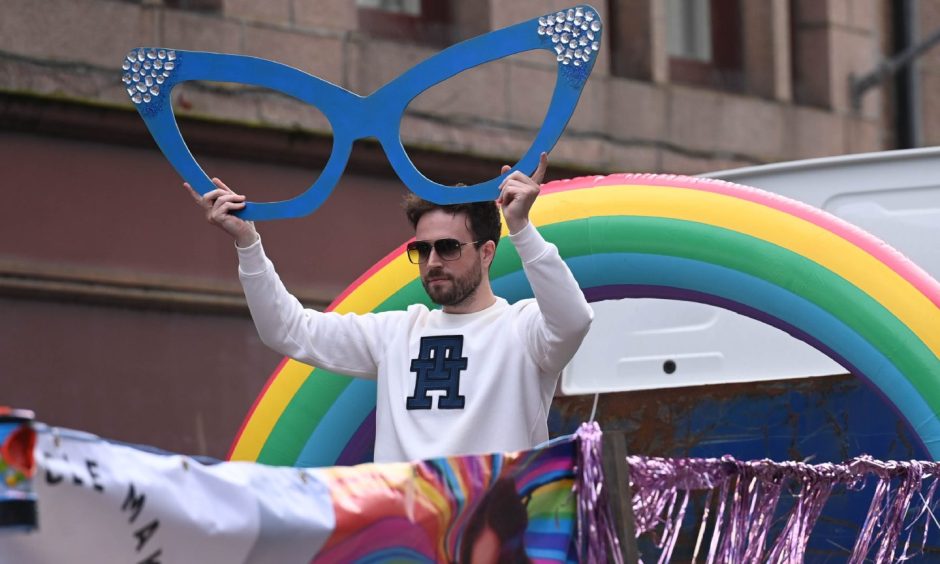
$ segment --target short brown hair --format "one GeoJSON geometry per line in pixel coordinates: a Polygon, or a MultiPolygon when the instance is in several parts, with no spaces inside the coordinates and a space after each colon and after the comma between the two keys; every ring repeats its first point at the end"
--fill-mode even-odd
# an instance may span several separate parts
{"type": "Polygon", "coordinates": [[[466,215],[469,229],[477,242],[475,246],[479,248],[485,241],[491,240],[498,246],[501,230],[501,221],[499,211],[495,201],[490,201],[441,205],[423,199],[410,193],[405,197],[403,205],[407,218],[415,230],[418,222],[423,215],[433,210],[440,210],[455,216],[462,213],[466,215]]]}

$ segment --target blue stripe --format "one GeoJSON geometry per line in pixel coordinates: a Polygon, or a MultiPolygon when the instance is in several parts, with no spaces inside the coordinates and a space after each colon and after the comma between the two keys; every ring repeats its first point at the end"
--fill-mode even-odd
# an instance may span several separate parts
{"type": "Polygon", "coordinates": [[[552,560],[560,562],[566,562],[567,552],[567,546],[565,550],[556,550],[535,548],[531,548],[527,546],[525,551],[530,558],[537,559],[552,560]]]}
{"type": "Polygon", "coordinates": [[[559,531],[564,532],[570,532],[574,527],[574,515],[566,517],[546,517],[534,518],[530,517],[527,526],[527,533],[538,534],[557,534],[559,531]]]}
{"type": "Polygon", "coordinates": [[[450,494],[452,495],[458,509],[463,508],[466,504],[466,498],[464,489],[460,487],[459,481],[453,470],[453,466],[444,459],[442,464],[436,465],[441,472],[446,481],[450,494]]]}
{"type": "Polygon", "coordinates": [[[331,405],[307,440],[295,463],[296,467],[316,467],[333,465],[362,423],[375,406],[376,390],[374,381],[354,377],[349,384],[331,405]]]}

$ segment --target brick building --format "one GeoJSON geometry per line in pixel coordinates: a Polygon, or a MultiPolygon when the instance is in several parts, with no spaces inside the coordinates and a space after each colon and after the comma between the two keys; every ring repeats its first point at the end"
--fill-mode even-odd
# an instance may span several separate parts
{"type": "MultiPolygon", "coordinates": [[[[223,456],[245,413],[280,358],[257,341],[236,281],[234,252],[227,237],[208,227],[144,128],[120,81],[120,61],[132,47],[150,45],[251,55],[286,63],[364,96],[451,43],[570,5],[559,1],[343,0],[0,0],[0,225],[0,403],[36,409],[41,420],[178,451],[223,456]]],[[[551,155],[550,178],[624,171],[696,173],[739,166],[937,143],[940,104],[929,94],[940,80],[940,50],[927,52],[912,68],[853,98],[850,81],[940,27],[940,3],[932,1],[836,0],[675,0],[607,0],[595,4],[607,25],[599,60],[566,133],[551,155]]],[[[418,169],[439,182],[479,181],[523,154],[541,123],[555,77],[555,59],[538,52],[521,54],[468,71],[418,97],[410,106],[400,129],[403,141],[418,169]]],[[[330,125],[318,111],[278,94],[231,84],[190,83],[174,90],[174,105],[185,139],[205,169],[257,200],[284,199],[311,184],[331,153],[330,125]]],[[[355,148],[344,177],[327,203],[310,218],[261,225],[266,246],[289,287],[310,306],[323,308],[364,270],[409,237],[409,227],[396,209],[403,190],[376,143],[362,142],[355,148]]]]}

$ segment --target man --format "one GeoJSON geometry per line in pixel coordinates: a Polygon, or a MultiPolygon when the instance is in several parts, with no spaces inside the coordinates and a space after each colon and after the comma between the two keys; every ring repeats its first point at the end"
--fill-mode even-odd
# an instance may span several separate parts
{"type": "Polygon", "coordinates": [[[217,189],[200,196],[186,185],[210,221],[234,237],[239,257],[239,273],[253,319],[263,342],[280,353],[333,372],[377,380],[377,434],[374,454],[377,462],[403,461],[453,455],[522,450],[548,440],[547,417],[558,378],[586,335],[593,313],[555,246],[545,242],[528,218],[548,163],[544,153],[532,179],[517,170],[503,181],[497,201],[441,206],[410,197],[405,209],[415,229],[415,241],[409,244],[408,257],[417,264],[427,295],[443,308],[430,310],[423,305],[412,305],[405,311],[360,315],[342,315],[306,309],[286,290],[264,252],[255,226],[230,214],[244,206],[245,199],[214,178],[217,189]],[[511,304],[493,294],[488,275],[500,234],[500,207],[536,298],[511,304]]]}

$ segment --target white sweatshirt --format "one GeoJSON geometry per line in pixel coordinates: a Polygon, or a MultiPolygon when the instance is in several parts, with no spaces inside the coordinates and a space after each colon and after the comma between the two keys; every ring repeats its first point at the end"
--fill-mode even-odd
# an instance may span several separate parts
{"type": "Polygon", "coordinates": [[[511,451],[530,448],[548,439],[547,416],[560,373],[576,352],[588,330],[594,313],[554,245],[546,242],[531,224],[510,237],[518,252],[535,297],[511,305],[501,298],[485,310],[468,314],[452,314],[414,304],[405,311],[342,315],[306,309],[286,290],[259,242],[239,250],[239,274],[253,319],[263,342],[281,354],[337,373],[377,380],[377,429],[374,455],[376,462],[406,461],[453,455],[511,451]]]}

